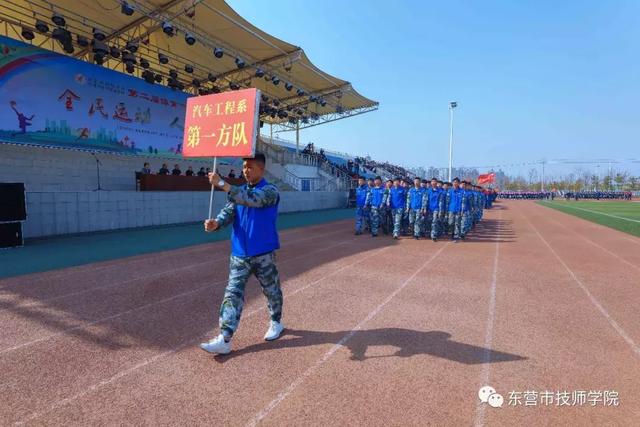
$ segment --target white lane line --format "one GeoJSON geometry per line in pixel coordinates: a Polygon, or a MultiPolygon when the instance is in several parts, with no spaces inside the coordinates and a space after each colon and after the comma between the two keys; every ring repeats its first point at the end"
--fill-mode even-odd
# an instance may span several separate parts
{"type": "Polygon", "coordinates": [[[638,356],[640,356],[640,348],[633,340],[618,324],[607,311],[591,293],[587,288],[556,252],[538,230],[521,211],[521,215],[542,241],[549,249],[573,279],[588,297],[591,302],[601,313],[618,334],[618,335],[624,339],[631,348],[632,351],[638,356]]]}
{"type": "Polygon", "coordinates": [[[316,371],[343,346],[369,321],[374,317],[400,292],[444,250],[451,242],[449,242],[444,245],[394,291],[380,304],[375,308],[360,322],[328,351],[313,365],[306,370],[287,387],[280,392],[272,401],[252,418],[246,425],[249,426],[255,426],[266,417],[299,386],[316,371]]]}
{"type": "MultiPolygon", "coordinates": [[[[34,344],[39,343],[58,337],[66,335],[70,332],[83,329],[93,325],[116,319],[125,315],[158,305],[162,304],[193,294],[220,284],[227,283],[227,279],[219,281],[196,288],[155,302],[136,307],[126,311],[85,323],[33,340],[14,346],[0,350],[0,355],[26,347],[34,344]]],[[[311,254],[328,250],[349,242],[352,239],[348,239],[318,250],[300,254],[294,257],[288,258],[282,261],[283,263],[303,257],[306,257],[311,254]]]]}
{"type": "MultiPolygon", "coordinates": [[[[121,371],[108,378],[90,386],[84,390],[76,394],[53,403],[47,408],[40,411],[34,412],[18,421],[16,424],[21,425],[66,405],[78,399],[83,397],[104,386],[112,383],[140,369],[152,364],[165,357],[169,356],[197,343],[202,341],[203,337],[201,337],[185,342],[171,349],[149,358],[131,367],[121,371]]],[[[344,266],[332,271],[332,272],[290,293],[284,293],[285,301],[292,296],[309,288],[337,274],[366,260],[377,256],[392,246],[390,246],[377,250],[344,266]]],[[[248,318],[266,309],[265,305],[243,315],[243,319],[248,318]]]]}
{"type": "Polygon", "coordinates": [[[545,216],[545,219],[549,220],[580,237],[580,238],[594,246],[602,250],[617,259],[634,268],[640,272],[640,267],[626,260],[619,255],[611,251],[588,238],[563,224],[556,220],[545,216]]]}
{"type": "MultiPolygon", "coordinates": [[[[490,290],[489,306],[486,327],[483,356],[483,367],[481,372],[479,389],[484,386],[489,385],[491,354],[495,317],[497,278],[500,242],[498,238],[496,242],[496,246],[493,267],[492,280],[490,290]]],[[[484,425],[485,408],[487,404],[478,401],[476,408],[476,416],[474,426],[479,427],[484,425]]],[[[499,214],[499,220],[502,216],[502,210],[499,214]]]]}
{"type": "MultiPolygon", "coordinates": [[[[107,285],[95,287],[46,299],[32,301],[28,303],[12,305],[15,307],[25,307],[36,306],[57,300],[80,295],[93,292],[98,290],[102,290],[112,288],[142,280],[154,279],[165,275],[188,270],[205,265],[209,265],[221,261],[229,259],[227,254],[225,256],[190,265],[170,269],[144,276],[113,283],[107,285]]],[[[318,237],[314,235],[286,242],[288,244],[292,244],[314,239],[318,237]]],[[[323,237],[339,233],[344,233],[344,230],[339,230],[323,234],[323,237]]],[[[16,292],[1,292],[0,296],[15,296],[16,292]]],[[[0,312],[9,308],[4,309],[0,308],[0,312]]],[[[0,303],[4,303],[1,298],[0,303]]]]}
{"type": "Polygon", "coordinates": [[[592,213],[602,215],[619,219],[632,222],[639,223],[640,223],[640,220],[636,220],[628,218],[610,214],[605,213],[588,209],[567,205],[561,205],[564,206],[571,208],[569,209],[574,209],[592,213]]]}

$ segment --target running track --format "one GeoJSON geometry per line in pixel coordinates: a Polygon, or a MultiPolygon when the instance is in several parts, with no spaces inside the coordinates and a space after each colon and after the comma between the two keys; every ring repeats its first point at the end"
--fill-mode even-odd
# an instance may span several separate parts
{"type": "Polygon", "coordinates": [[[640,239],[525,201],[509,201],[486,213],[482,225],[462,244],[353,236],[348,221],[284,231],[278,261],[284,289],[286,336],[271,344],[261,341],[269,318],[255,279],[249,284],[244,317],[230,357],[212,357],[196,346],[211,336],[227,275],[228,242],[224,242],[0,280],[0,424],[55,425],[403,425],[640,425],[640,239]],[[543,406],[508,406],[508,391],[617,390],[620,406],[543,406]],[[478,403],[477,390],[488,383],[505,396],[505,404],[500,410],[478,403]]]}

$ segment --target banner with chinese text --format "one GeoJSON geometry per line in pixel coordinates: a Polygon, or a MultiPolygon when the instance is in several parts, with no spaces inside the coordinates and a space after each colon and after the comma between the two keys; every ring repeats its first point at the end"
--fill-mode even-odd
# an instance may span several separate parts
{"type": "Polygon", "coordinates": [[[82,61],[0,35],[0,142],[32,144],[117,153],[181,158],[185,107],[188,94],[170,89],[163,85],[150,84],[139,78],[82,61]]]}
{"type": "Polygon", "coordinates": [[[184,157],[252,157],[255,152],[256,139],[258,130],[258,116],[260,96],[259,90],[251,88],[242,90],[188,98],[187,103],[184,131],[183,152],[184,157]]]}

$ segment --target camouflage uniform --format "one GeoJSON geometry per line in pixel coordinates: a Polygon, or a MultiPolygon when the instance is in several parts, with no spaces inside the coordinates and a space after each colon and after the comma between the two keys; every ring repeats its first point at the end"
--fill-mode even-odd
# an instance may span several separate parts
{"type": "MultiPolygon", "coordinates": [[[[232,235],[232,254],[230,258],[230,264],[228,284],[225,291],[219,314],[219,322],[221,333],[225,338],[230,339],[238,328],[244,303],[244,293],[246,284],[252,273],[257,278],[267,299],[267,304],[272,320],[280,322],[282,315],[283,299],[278,272],[275,263],[275,249],[279,248],[277,233],[275,229],[275,219],[280,198],[276,187],[263,181],[256,186],[233,186],[228,196],[228,202],[216,218],[220,228],[234,222],[234,233],[243,226],[241,215],[236,213],[240,207],[246,208],[265,208],[265,212],[270,209],[275,209],[275,215],[272,210],[269,215],[274,215],[273,222],[274,236],[268,236],[260,235],[260,239],[243,243],[252,247],[237,247],[232,235]],[[250,249],[257,250],[263,247],[266,249],[265,253],[251,254],[250,249]],[[243,256],[236,255],[243,252],[251,255],[243,256]],[[265,244],[267,238],[271,239],[265,244]]],[[[248,229],[252,226],[245,224],[248,229]]],[[[243,228],[241,232],[248,232],[243,228]]]]}
{"type": "Polygon", "coordinates": [[[262,287],[262,291],[266,298],[271,320],[280,322],[282,316],[283,296],[280,285],[279,275],[275,263],[275,252],[253,257],[238,257],[231,254],[229,280],[220,309],[219,318],[219,324],[221,332],[226,338],[230,338],[237,330],[243,309],[245,286],[250,276],[254,274],[262,287]]]}

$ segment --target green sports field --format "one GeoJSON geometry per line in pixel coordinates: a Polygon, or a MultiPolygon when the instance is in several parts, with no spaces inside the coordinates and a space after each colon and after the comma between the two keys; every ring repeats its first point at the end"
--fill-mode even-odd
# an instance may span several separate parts
{"type": "Polygon", "coordinates": [[[640,237],[640,203],[626,201],[622,202],[614,201],[553,201],[554,202],[541,201],[539,204],[603,225],[640,237]]]}

